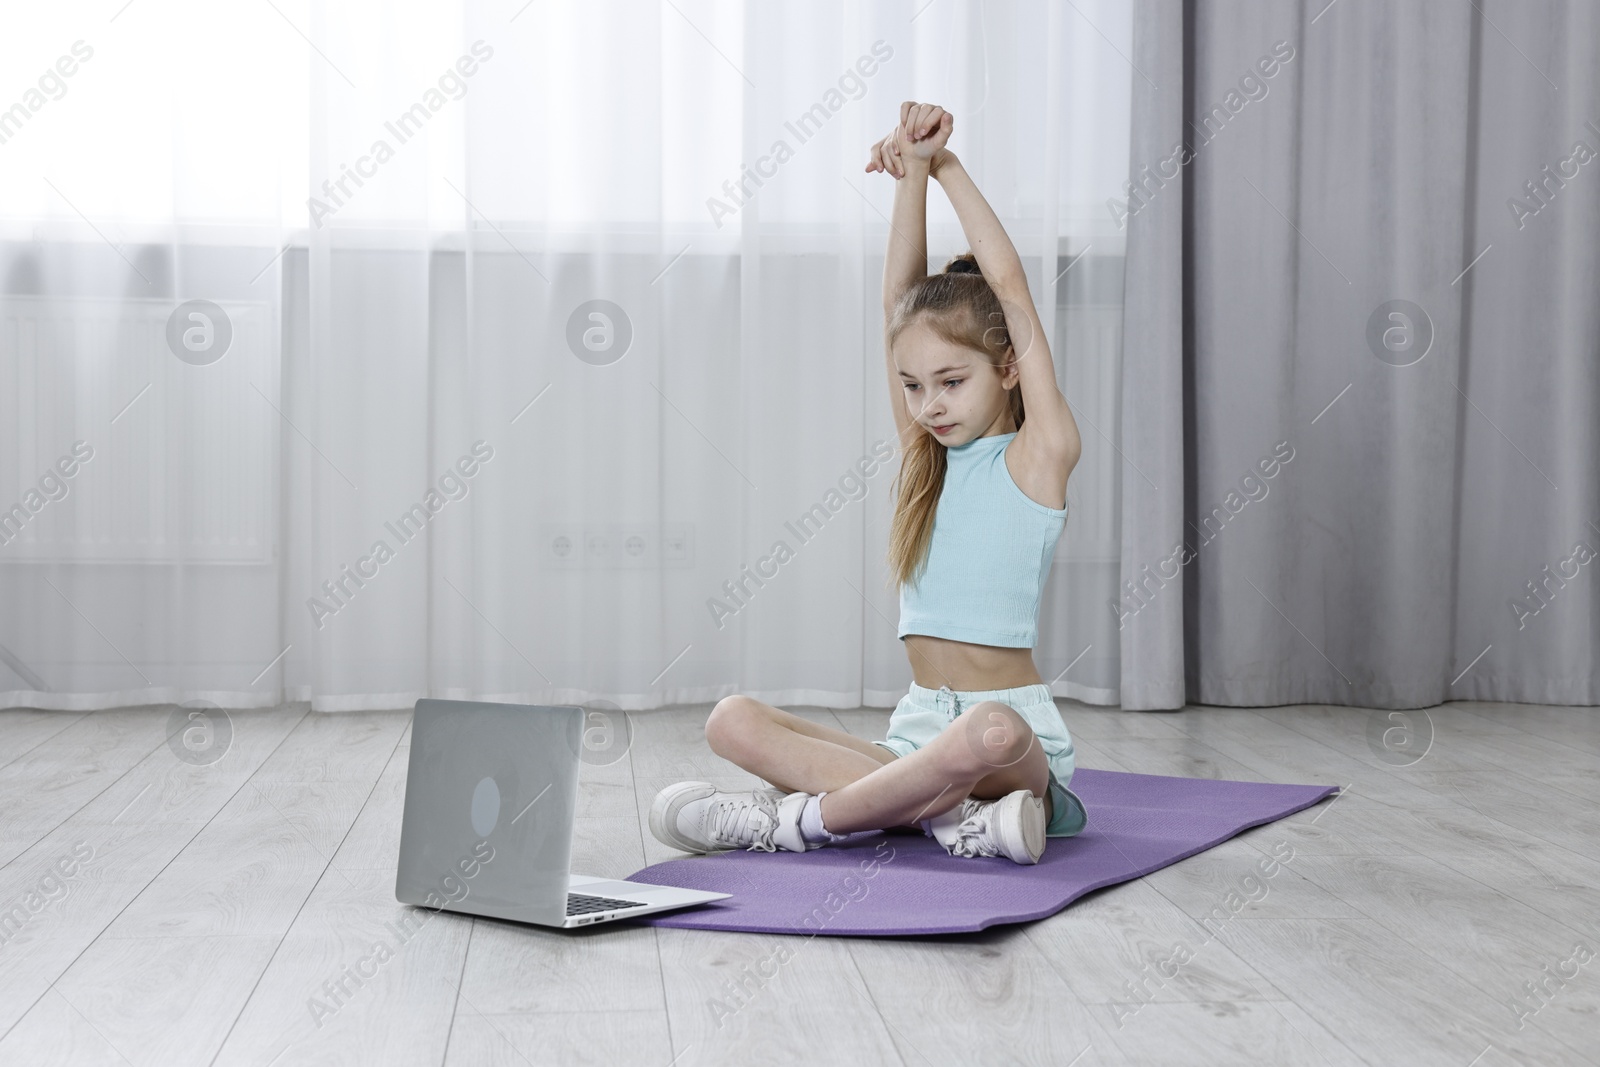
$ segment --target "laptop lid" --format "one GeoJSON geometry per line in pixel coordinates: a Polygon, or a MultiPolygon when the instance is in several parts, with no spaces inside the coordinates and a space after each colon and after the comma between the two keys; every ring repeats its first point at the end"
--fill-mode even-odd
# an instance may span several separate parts
{"type": "Polygon", "coordinates": [[[395,897],[402,902],[519,921],[559,924],[564,923],[578,786],[583,709],[573,706],[542,706],[422,698],[414,708],[395,897]]]}

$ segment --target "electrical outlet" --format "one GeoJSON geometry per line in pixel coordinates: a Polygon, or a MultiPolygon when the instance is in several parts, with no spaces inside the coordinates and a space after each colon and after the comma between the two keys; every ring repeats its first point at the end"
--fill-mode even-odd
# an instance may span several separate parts
{"type": "Polygon", "coordinates": [[[693,562],[693,523],[650,524],[642,523],[546,523],[540,525],[541,556],[552,568],[564,570],[643,570],[664,568],[689,568],[693,562]]]}

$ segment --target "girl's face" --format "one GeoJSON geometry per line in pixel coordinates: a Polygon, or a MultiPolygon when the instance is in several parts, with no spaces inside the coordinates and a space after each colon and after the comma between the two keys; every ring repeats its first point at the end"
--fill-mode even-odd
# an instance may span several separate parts
{"type": "Polygon", "coordinates": [[[1008,389],[1016,387],[1019,372],[1013,364],[1002,373],[977,351],[947,342],[919,322],[905,329],[896,340],[893,351],[909,414],[939,442],[948,447],[964,444],[987,434],[1013,432],[1016,428],[1010,416],[1008,389]]]}

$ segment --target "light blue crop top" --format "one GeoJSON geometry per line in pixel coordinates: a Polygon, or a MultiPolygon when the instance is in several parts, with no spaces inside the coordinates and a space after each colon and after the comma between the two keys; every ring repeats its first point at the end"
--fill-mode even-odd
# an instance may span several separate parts
{"type": "Polygon", "coordinates": [[[1068,511],[1049,508],[1029,498],[1013,480],[1005,463],[1005,449],[1016,432],[982,437],[946,450],[947,468],[938,503],[926,566],[920,577],[901,586],[898,637],[917,634],[991,646],[1032,648],[1036,642],[1038,603],[1068,511]]]}

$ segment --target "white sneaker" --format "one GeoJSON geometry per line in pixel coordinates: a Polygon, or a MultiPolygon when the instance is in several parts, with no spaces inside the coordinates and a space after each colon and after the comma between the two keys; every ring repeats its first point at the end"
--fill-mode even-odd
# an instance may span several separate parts
{"type": "Polygon", "coordinates": [[[961,822],[946,834],[934,834],[953,856],[984,857],[1003,856],[1023,866],[1036,864],[1044,851],[1046,823],[1043,800],[1026,790],[1018,790],[996,800],[983,800],[969,796],[961,804],[961,822]]]}
{"type": "Polygon", "coordinates": [[[702,853],[726,849],[807,851],[798,826],[800,811],[811,794],[789,793],[770,787],[750,791],[722,792],[706,781],[684,781],[664,788],[653,801],[649,817],[651,832],[660,842],[687,852],[702,853]]]}

